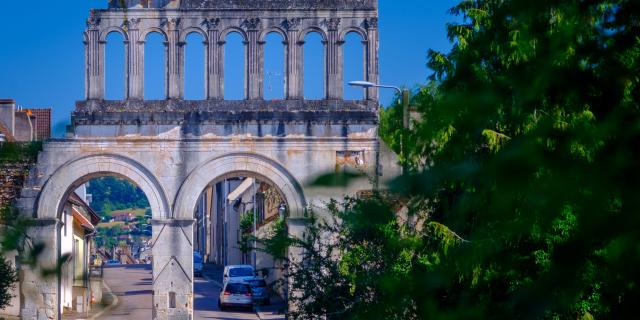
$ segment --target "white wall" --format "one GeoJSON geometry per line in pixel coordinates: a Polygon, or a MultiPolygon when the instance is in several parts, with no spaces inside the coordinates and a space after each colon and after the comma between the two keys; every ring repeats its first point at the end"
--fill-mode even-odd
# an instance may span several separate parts
{"type": "MultiPolygon", "coordinates": [[[[73,218],[70,204],[66,204],[63,211],[62,217],[62,221],[64,224],[61,230],[61,256],[67,255],[72,255],[73,251],[73,218]]],[[[73,284],[73,261],[69,261],[63,265],[61,272],[61,308],[72,308],[73,296],[72,292],[73,284]]]]}

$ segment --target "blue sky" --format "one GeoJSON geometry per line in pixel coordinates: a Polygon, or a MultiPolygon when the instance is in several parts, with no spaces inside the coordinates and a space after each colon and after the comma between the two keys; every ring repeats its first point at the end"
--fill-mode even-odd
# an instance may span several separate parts
{"type": "MultiPolygon", "coordinates": [[[[0,10],[0,19],[3,23],[0,33],[0,98],[14,98],[22,107],[53,107],[54,133],[59,136],[68,122],[76,101],[84,98],[84,50],[82,35],[89,9],[106,7],[107,0],[31,0],[26,3],[22,1],[6,1],[0,10]]],[[[451,46],[446,37],[445,23],[456,20],[446,13],[458,0],[380,0],[380,61],[381,83],[412,87],[424,83],[431,72],[425,67],[428,48],[447,52],[451,46]]],[[[265,95],[267,99],[277,99],[283,95],[283,47],[278,35],[273,34],[267,38],[265,64],[265,95]]],[[[152,34],[147,40],[145,51],[145,98],[163,98],[162,61],[163,57],[162,38],[152,34]]],[[[198,99],[203,97],[203,41],[194,35],[189,37],[186,52],[186,75],[185,92],[186,98],[198,99]]],[[[123,69],[124,45],[116,34],[111,34],[106,48],[107,98],[121,98],[123,90],[123,69]]],[[[226,55],[225,94],[228,99],[242,99],[242,46],[240,39],[231,35],[227,42],[226,55]]],[[[317,97],[322,94],[321,66],[322,52],[319,39],[312,34],[305,43],[305,96],[309,98],[317,97]]],[[[345,45],[345,81],[361,79],[361,45],[357,36],[351,34],[345,45]]],[[[382,91],[381,104],[388,105],[394,96],[392,91],[382,91]]],[[[345,98],[357,98],[361,96],[361,91],[346,87],[345,98]]]]}

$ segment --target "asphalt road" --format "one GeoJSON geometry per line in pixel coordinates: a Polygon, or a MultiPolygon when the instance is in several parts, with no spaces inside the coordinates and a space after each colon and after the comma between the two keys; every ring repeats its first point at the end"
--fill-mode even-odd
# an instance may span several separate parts
{"type": "MultiPolygon", "coordinates": [[[[152,276],[151,265],[125,265],[123,266],[109,266],[104,268],[104,281],[118,297],[118,305],[99,318],[113,320],[152,319],[152,276]]],[[[220,288],[214,283],[203,278],[196,278],[194,285],[194,319],[232,319],[255,320],[259,319],[253,311],[247,310],[220,311],[217,307],[218,295],[220,288]]]]}

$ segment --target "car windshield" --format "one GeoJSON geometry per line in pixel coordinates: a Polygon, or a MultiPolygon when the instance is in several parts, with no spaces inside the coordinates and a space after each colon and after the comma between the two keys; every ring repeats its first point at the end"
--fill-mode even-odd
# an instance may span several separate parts
{"type": "Polygon", "coordinates": [[[251,286],[255,288],[256,287],[266,287],[266,282],[263,280],[251,280],[246,282],[251,285],[251,286]]]}
{"type": "Polygon", "coordinates": [[[232,277],[242,277],[253,276],[253,270],[250,268],[234,268],[229,270],[229,276],[232,277]]]}
{"type": "Polygon", "coordinates": [[[203,260],[202,257],[195,255],[194,256],[194,263],[202,263],[203,260]]]}
{"type": "Polygon", "coordinates": [[[226,287],[225,292],[232,294],[246,294],[250,292],[250,288],[248,285],[240,283],[228,283],[226,287]]]}

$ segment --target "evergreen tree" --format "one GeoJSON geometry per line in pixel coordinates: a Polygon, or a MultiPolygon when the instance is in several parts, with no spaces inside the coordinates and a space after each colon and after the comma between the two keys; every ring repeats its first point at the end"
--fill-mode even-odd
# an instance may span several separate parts
{"type": "Polygon", "coordinates": [[[408,133],[403,134],[398,105],[381,116],[383,138],[399,152],[399,136],[405,137],[405,158],[411,165],[411,174],[398,179],[391,187],[402,196],[400,200],[378,195],[368,200],[351,200],[333,207],[334,224],[315,223],[305,239],[290,239],[294,246],[304,250],[303,261],[292,261],[292,299],[298,306],[296,318],[371,319],[633,319],[640,296],[640,214],[640,76],[640,2],[627,0],[594,1],[528,0],[464,0],[450,11],[464,19],[447,27],[454,46],[449,53],[430,52],[428,65],[435,71],[428,84],[419,90],[411,102],[423,116],[408,133]],[[407,204],[407,216],[397,215],[398,202],[407,204]],[[328,233],[336,243],[326,243],[328,233]]]}

